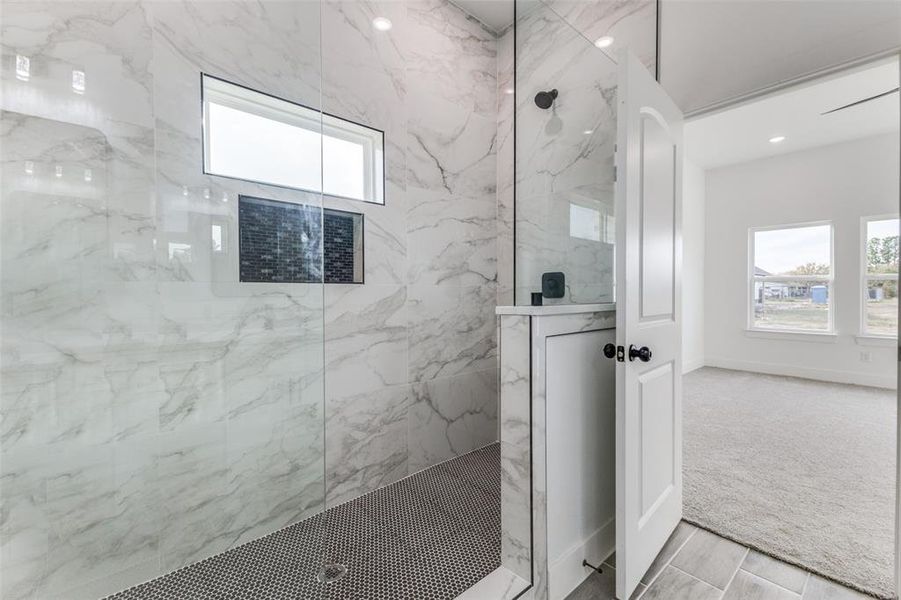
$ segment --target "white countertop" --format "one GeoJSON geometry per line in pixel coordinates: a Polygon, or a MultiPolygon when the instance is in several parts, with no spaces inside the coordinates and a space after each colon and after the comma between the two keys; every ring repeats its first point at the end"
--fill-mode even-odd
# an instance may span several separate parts
{"type": "Polygon", "coordinates": [[[566,304],[535,306],[500,306],[496,307],[496,315],[522,315],[543,316],[558,315],[577,314],[615,311],[615,303],[598,303],[596,304],[566,304]]]}

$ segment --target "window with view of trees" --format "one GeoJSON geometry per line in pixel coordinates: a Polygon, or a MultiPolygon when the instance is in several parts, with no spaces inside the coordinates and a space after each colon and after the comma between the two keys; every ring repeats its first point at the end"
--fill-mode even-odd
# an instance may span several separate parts
{"type": "Polygon", "coordinates": [[[833,288],[832,245],[832,224],[827,224],[808,225],[750,230],[750,241],[749,328],[754,329],[827,333],[833,330],[832,308],[833,288]]]}
{"type": "Polygon", "coordinates": [[[899,218],[872,218],[864,220],[864,242],[863,255],[864,269],[863,276],[862,331],[863,335],[893,337],[897,336],[899,243],[899,218]]]}

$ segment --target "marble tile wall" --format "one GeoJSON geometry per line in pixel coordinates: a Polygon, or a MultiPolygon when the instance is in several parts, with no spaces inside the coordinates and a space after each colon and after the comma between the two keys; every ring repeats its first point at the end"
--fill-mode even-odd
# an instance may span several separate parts
{"type": "MultiPolygon", "coordinates": [[[[540,291],[543,272],[562,271],[568,279],[564,298],[545,301],[549,304],[611,302],[613,293],[614,189],[614,149],[616,134],[616,78],[615,51],[628,45],[653,69],[656,44],[656,6],[652,1],[640,0],[613,4],[603,1],[517,0],[518,14],[516,37],[516,120],[515,303],[529,304],[531,291],[540,291]],[[597,235],[581,236],[571,229],[570,211],[591,214],[600,227],[597,235]],[[541,110],[532,101],[537,91],[557,89],[560,94],[552,110],[541,110]],[[603,52],[592,43],[603,35],[615,36],[616,44],[603,52]]],[[[499,270],[499,280],[504,282],[509,265],[504,263],[499,270]]],[[[506,229],[510,214],[500,215],[506,229]]]]}
{"type": "Polygon", "coordinates": [[[497,286],[496,209],[497,54],[495,34],[445,0],[326,1],[322,5],[323,55],[323,110],[385,130],[388,181],[385,207],[327,199],[325,206],[365,212],[365,286],[327,285],[325,307],[327,503],[330,507],[427,467],[497,440],[497,360],[494,310],[497,286]],[[375,32],[370,23],[377,14],[391,19],[393,27],[389,32],[375,32]]]}
{"type": "Polygon", "coordinates": [[[118,2],[4,2],[0,312],[3,327],[0,449],[2,589],[3,598],[97,597],[225,550],[433,464],[496,440],[497,391],[494,307],[496,299],[496,36],[444,0],[393,2],[122,1],[118,2]],[[201,71],[386,130],[387,185],[386,206],[328,200],[326,206],[366,213],[365,285],[237,283],[237,194],[317,205],[319,196],[202,174],[199,88],[201,71]],[[392,19],[394,30],[378,36],[369,23],[376,14],[392,19]],[[28,80],[15,77],[16,54],[30,57],[28,80]],[[70,87],[73,69],[86,73],[86,90],[80,95],[70,87]],[[210,242],[212,225],[222,226],[225,236],[219,251],[210,242]]]}
{"type": "Polygon", "coordinates": [[[514,258],[515,254],[514,233],[514,120],[515,106],[514,95],[515,91],[514,68],[515,59],[514,37],[514,27],[510,26],[498,36],[497,45],[498,98],[497,125],[498,146],[497,153],[497,273],[498,279],[497,302],[499,306],[514,305],[514,258]]]}
{"type": "Polygon", "coordinates": [[[531,405],[532,399],[531,356],[532,350],[531,327],[531,317],[527,315],[501,315],[499,321],[501,354],[500,361],[500,409],[499,413],[501,456],[501,564],[518,576],[528,581],[532,580],[532,535],[531,474],[532,470],[531,451],[531,405]]]}

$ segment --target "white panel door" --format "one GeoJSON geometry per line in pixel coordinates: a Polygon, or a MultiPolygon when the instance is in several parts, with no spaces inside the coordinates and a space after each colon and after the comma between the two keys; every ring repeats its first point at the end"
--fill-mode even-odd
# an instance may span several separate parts
{"type": "Polygon", "coordinates": [[[616,478],[617,598],[627,600],[682,516],[681,437],[681,361],[680,324],[682,114],[634,55],[622,53],[619,64],[616,208],[617,230],[617,344],[624,349],[624,360],[617,362],[616,437],[616,478]]]}

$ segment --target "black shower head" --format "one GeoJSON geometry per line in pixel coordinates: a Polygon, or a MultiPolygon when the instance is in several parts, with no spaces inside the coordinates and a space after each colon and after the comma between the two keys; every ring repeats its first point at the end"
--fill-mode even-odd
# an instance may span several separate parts
{"type": "Polygon", "coordinates": [[[542,91],[536,94],[534,101],[537,106],[542,109],[547,109],[551,107],[558,95],[558,89],[553,89],[549,91],[542,91]]]}

